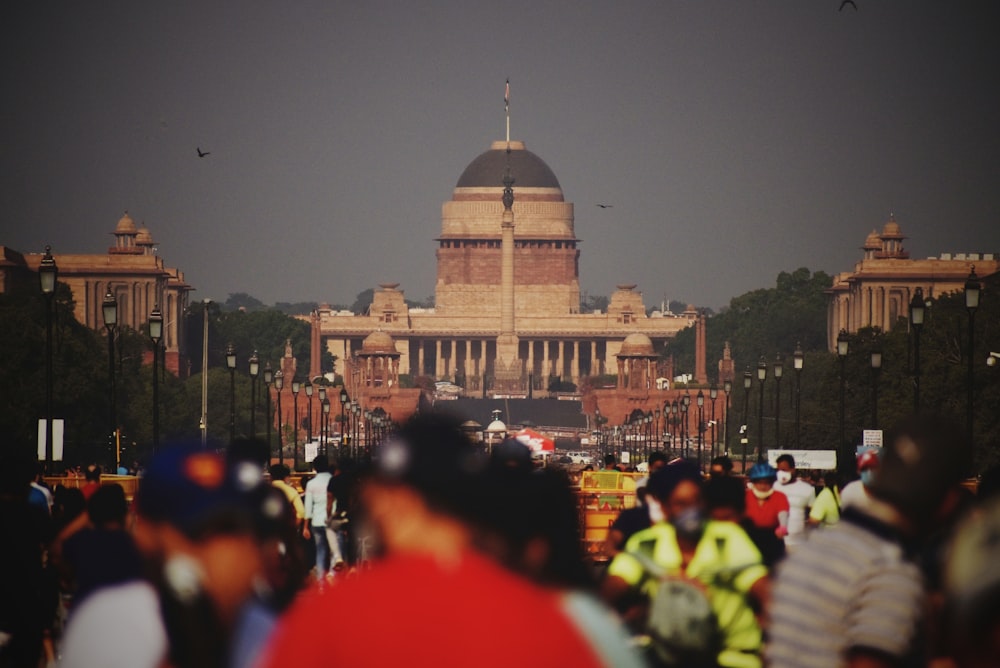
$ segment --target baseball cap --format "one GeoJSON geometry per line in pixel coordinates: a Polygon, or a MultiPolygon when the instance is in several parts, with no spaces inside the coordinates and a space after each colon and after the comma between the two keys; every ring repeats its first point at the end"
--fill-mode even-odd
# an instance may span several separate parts
{"type": "Polygon", "coordinates": [[[260,467],[248,462],[233,462],[230,466],[220,454],[185,444],[165,447],[154,456],[140,482],[135,501],[137,512],[147,519],[172,525],[190,537],[197,538],[214,533],[241,533],[254,530],[259,495],[254,493],[263,482],[260,467]]]}

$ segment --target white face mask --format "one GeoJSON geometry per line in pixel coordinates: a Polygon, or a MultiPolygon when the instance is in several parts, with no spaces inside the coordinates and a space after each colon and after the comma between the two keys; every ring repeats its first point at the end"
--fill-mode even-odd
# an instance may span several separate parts
{"type": "Polygon", "coordinates": [[[769,497],[773,494],[773,488],[762,490],[755,487],[751,487],[751,490],[756,498],[761,499],[765,499],[769,497]]]}
{"type": "Polygon", "coordinates": [[[779,470],[776,475],[777,481],[782,484],[786,484],[792,481],[792,473],[788,471],[779,470]]]}

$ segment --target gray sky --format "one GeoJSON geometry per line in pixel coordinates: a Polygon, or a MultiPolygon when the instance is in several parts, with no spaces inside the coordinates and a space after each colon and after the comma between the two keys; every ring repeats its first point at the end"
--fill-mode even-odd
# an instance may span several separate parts
{"type": "Polygon", "coordinates": [[[915,258],[947,252],[1000,252],[1000,22],[992,2],[858,0],[838,13],[840,0],[649,2],[409,2],[264,1],[83,2],[51,0],[7,6],[1,23],[3,107],[0,111],[0,243],[31,253],[51,243],[57,252],[104,252],[123,209],[150,227],[166,262],[183,270],[199,298],[245,291],[267,302],[309,300],[350,303],[358,292],[382,282],[397,282],[415,300],[433,295],[441,208],[466,165],[503,134],[503,80],[511,79],[512,133],[552,167],[576,213],[582,290],[608,296],[617,283],[637,282],[648,305],[670,297],[717,308],[748,289],[772,286],[777,272],[803,266],[832,273],[852,269],[866,234],[894,211],[915,258]],[[199,160],[196,146],[212,154],[199,160]]]}

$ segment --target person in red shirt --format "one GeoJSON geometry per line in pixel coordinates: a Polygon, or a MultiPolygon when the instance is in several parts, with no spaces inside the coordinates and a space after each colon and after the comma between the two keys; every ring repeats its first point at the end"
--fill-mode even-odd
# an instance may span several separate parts
{"type": "Polygon", "coordinates": [[[641,665],[622,635],[619,642],[606,640],[619,629],[613,617],[602,619],[603,633],[584,632],[575,620],[582,616],[575,600],[514,574],[474,549],[475,535],[474,520],[481,486],[482,457],[465,438],[458,421],[431,412],[416,415],[382,446],[373,475],[362,484],[360,499],[375,534],[374,541],[383,555],[369,568],[322,589],[315,587],[301,596],[279,623],[263,656],[262,667],[375,666],[437,666],[520,667],[641,665]]]}
{"type": "Polygon", "coordinates": [[[81,492],[83,493],[85,500],[89,501],[90,497],[101,487],[100,479],[101,473],[101,469],[97,464],[92,464],[87,467],[85,474],[85,483],[81,488],[81,492]]]}
{"type": "Polygon", "coordinates": [[[748,533],[761,552],[765,564],[770,568],[785,555],[784,537],[788,534],[787,526],[790,506],[787,497],[781,492],[774,489],[777,473],[776,469],[765,462],[760,462],[751,467],[748,473],[750,484],[746,492],[746,515],[748,533]]]}

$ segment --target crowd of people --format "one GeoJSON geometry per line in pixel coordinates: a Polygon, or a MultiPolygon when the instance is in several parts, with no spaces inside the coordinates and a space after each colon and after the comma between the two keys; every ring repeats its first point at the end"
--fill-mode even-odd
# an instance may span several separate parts
{"type": "Polygon", "coordinates": [[[560,468],[536,468],[526,446],[509,439],[485,454],[470,444],[458,421],[432,412],[417,415],[390,436],[370,466],[318,458],[300,490],[284,464],[267,467],[266,446],[247,440],[220,454],[182,443],[165,446],[144,467],[134,501],[93,467],[83,488],[48,487],[37,468],[10,456],[0,463],[0,573],[0,666],[252,667],[293,666],[733,666],[899,666],[972,667],[997,665],[1000,652],[1000,499],[996,476],[983,477],[976,497],[960,484],[970,468],[970,448],[951,424],[931,417],[912,418],[889,432],[882,452],[858,457],[859,481],[846,485],[831,474],[806,481],[786,454],[772,466],[760,461],[739,478],[726,456],[715,459],[706,477],[696,463],[653,453],[634,508],[625,508],[609,530],[603,566],[583,558],[577,497],[570,479],[560,468]]]}

